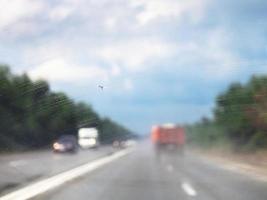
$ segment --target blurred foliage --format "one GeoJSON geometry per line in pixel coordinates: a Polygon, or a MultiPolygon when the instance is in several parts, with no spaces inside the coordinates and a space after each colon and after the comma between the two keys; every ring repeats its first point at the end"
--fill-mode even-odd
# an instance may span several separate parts
{"type": "Polygon", "coordinates": [[[15,75],[11,73],[8,66],[0,65],[0,150],[5,150],[35,148],[40,148],[50,145],[52,141],[59,137],[60,135],[69,134],[77,135],[78,129],[82,127],[96,127],[100,129],[100,139],[104,142],[111,142],[115,139],[128,137],[133,134],[128,130],[120,125],[108,119],[101,119],[98,114],[94,111],[92,107],[82,102],[78,103],[75,102],[65,94],[60,92],[52,92],[47,82],[43,80],[33,81],[25,74],[21,75],[15,75]]]}
{"type": "Polygon", "coordinates": [[[214,111],[214,119],[211,120],[204,118],[196,124],[187,126],[187,130],[189,139],[193,143],[203,146],[217,145],[219,143],[230,143],[234,150],[243,151],[243,150],[247,151],[255,150],[259,148],[267,148],[267,76],[253,76],[246,84],[234,83],[229,86],[227,90],[216,98],[216,105],[214,111]]]}
{"type": "Polygon", "coordinates": [[[204,148],[208,148],[219,145],[223,145],[223,144],[226,140],[226,138],[224,134],[224,129],[219,125],[212,121],[207,118],[202,118],[201,121],[192,125],[188,125],[186,126],[187,140],[188,143],[200,146],[204,148]]]}
{"type": "Polygon", "coordinates": [[[136,136],[136,135],[132,133],[124,127],[120,125],[108,118],[104,118],[106,119],[103,119],[101,124],[99,128],[102,134],[100,136],[100,140],[105,143],[110,143],[116,140],[125,140],[131,138],[135,138],[136,136]],[[128,134],[125,134],[126,133],[128,134]]]}

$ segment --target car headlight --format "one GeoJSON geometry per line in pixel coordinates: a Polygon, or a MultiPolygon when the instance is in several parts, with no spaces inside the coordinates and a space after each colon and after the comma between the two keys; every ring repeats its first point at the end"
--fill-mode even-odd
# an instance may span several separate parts
{"type": "Polygon", "coordinates": [[[56,143],[53,144],[53,148],[56,150],[60,150],[64,148],[63,145],[56,142],[56,143]]]}

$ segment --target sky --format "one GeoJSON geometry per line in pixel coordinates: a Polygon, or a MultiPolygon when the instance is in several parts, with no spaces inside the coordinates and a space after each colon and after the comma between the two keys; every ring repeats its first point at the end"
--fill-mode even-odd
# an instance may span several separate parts
{"type": "Polygon", "coordinates": [[[109,0],[0,0],[0,62],[10,65],[12,72],[19,74],[26,72],[33,80],[42,79],[48,80],[53,91],[65,91],[69,96],[78,101],[84,101],[90,104],[103,116],[109,117],[138,133],[147,133],[153,124],[172,123],[182,124],[195,122],[203,116],[212,117],[212,111],[216,96],[225,90],[231,82],[246,82],[251,75],[267,73],[266,59],[267,43],[267,1],[260,0],[109,0]],[[100,90],[99,85],[104,85],[104,91],[100,90]]]}

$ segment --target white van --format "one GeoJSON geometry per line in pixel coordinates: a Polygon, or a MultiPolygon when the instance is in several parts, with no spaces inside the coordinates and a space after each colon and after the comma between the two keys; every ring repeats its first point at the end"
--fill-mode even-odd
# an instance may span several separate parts
{"type": "Polygon", "coordinates": [[[98,137],[99,136],[98,131],[96,128],[80,128],[78,132],[78,142],[81,148],[87,149],[92,148],[97,148],[99,144],[98,137]]]}

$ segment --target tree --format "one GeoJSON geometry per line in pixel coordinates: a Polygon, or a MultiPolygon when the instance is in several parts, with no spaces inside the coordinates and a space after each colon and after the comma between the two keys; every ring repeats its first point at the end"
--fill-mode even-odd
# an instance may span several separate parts
{"type": "Polygon", "coordinates": [[[44,147],[52,143],[53,140],[64,134],[69,134],[76,135],[80,127],[97,127],[100,131],[100,138],[107,142],[111,142],[115,138],[122,138],[130,134],[130,131],[109,119],[101,119],[91,106],[83,102],[77,103],[62,92],[52,92],[48,83],[44,80],[32,81],[26,74],[20,75],[13,75],[10,71],[8,66],[0,65],[0,139],[0,150],[7,149],[36,148],[44,147]]]}
{"type": "Polygon", "coordinates": [[[106,119],[103,119],[100,128],[100,140],[104,142],[105,143],[110,143],[114,141],[115,140],[124,140],[126,139],[134,136],[134,134],[130,131],[124,127],[120,125],[108,118],[104,118],[106,119]]]}
{"type": "Polygon", "coordinates": [[[252,143],[251,141],[255,135],[260,133],[263,134],[267,131],[267,77],[258,77],[254,76],[246,85],[236,84],[232,84],[225,93],[221,94],[217,99],[216,107],[215,112],[215,120],[226,128],[226,133],[233,141],[237,145],[244,146],[252,143]]]}

